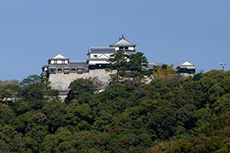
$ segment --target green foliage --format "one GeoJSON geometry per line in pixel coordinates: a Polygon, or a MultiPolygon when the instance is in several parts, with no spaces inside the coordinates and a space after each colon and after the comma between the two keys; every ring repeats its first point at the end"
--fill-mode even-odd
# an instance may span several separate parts
{"type": "Polygon", "coordinates": [[[52,133],[54,133],[59,127],[64,125],[64,121],[63,117],[66,113],[66,105],[64,103],[58,102],[49,102],[51,103],[46,103],[42,109],[41,108],[41,112],[45,114],[47,118],[46,119],[46,124],[47,124],[49,128],[49,132],[52,133]]]}
{"type": "Polygon", "coordinates": [[[13,80],[9,81],[7,80],[5,81],[0,81],[0,102],[3,103],[8,103],[9,100],[10,102],[10,98],[13,98],[17,93],[19,89],[18,81],[17,80],[13,80]]]}
{"type": "Polygon", "coordinates": [[[5,104],[0,104],[0,125],[4,125],[8,124],[13,123],[13,120],[16,116],[15,112],[7,105],[5,104]]]}
{"type": "Polygon", "coordinates": [[[161,79],[168,80],[172,80],[170,79],[175,78],[176,75],[177,77],[176,73],[175,68],[174,70],[173,64],[169,66],[165,64],[161,65],[163,66],[155,66],[153,71],[153,75],[155,80],[161,79]]]}
{"type": "Polygon", "coordinates": [[[20,89],[20,93],[21,97],[25,99],[26,100],[43,100],[47,98],[48,99],[49,97],[56,100],[59,98],[57,98],[59,93],[57,90],[51,89],[50,85],[49,87],[49,82],[46,82],[48,81],[42,79],[40,76],[35,75],[31,75],[22,81],[20,83],[21,88],[20,89]]]}
{"type": "Polygon", "coordinates": [[[119,51],[115,53],[112,58],[111,57],[108,61],[110,64],[108,70],[112,70],[110,71],[116,70],[117,72],[117,74],[113,76],[112,77],[112,81],[116,82],[117,81],[119,82],[127,80],[130,81],[135,84],[138,83],[140,83],[146,73],[146,69],[148,64],[147,58],[145,57],[143,53],[139,52],[135,53],[136,54],[126,55],[123,51],[119,51]]]}
{"type": "MultiPolygon", "coordinates": [[[[37,76],[30,76],[18,84],[17,81],[13,82],[0,82],[0,92],[8,88],[10,95],[4,95],[0,104],[0,152],[40,152],[44,153],[53,152],[82,152],[97,153],[102,152],[107,153],[111,152],[152,153],[157,152],[161,153],[166,152],[211,152],[224,153],[230,151],[230,104],[230,71],[227,72],[214,70],[206,73],[199,73],[193,78],[189,78],[182,80],[175,77],[169,77],[171,73],[166,73],[169,66],[162,66],[163,72],[169,76],[153,80],[150,84],[133,84],[129,82],[120,83],[116,82],[106,87],[104,91],[99,93],[95,92],[95,86],[92,81],[85,79],[79,79],[70,84],[70,91],[66,103],[61,103],[57,97],[57,92],[49,87],[49,83],[37,76]],[[8,100],[15,95],[15,91],[19,97],[14,101],[8,100]]],[[[137,63],[133,63],[133,72],[140,68],[137,63]]],[[[121,71],[123,70],[122,65],[120,65],[121,71]]],[[[128,62],[125,57],[124,62],[128,62]]],[[[142,56],[132,57],[137,58],[142,56]]]]}
{"type": "Polygon", "coordinates": [[[77,79],[72,82],[71,83],[69,86],[70,91],[69,91],[66,99],[66,103],[70,103],[69,102],[74,99],[78,99],[78,98],[81,94],[86,93],[93,94],[96,90],[96,89],[92,81],[88,79],[87,79],[79,78],[81,79],[77,79]]]}

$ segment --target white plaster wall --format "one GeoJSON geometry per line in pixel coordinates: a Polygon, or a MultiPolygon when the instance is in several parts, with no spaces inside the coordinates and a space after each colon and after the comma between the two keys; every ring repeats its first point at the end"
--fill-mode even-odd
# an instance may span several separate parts
{"type": "Polygon", "coordinates": [[[129,50],[134,50],[134,47],[128,47],[129,50]]]}
{"type": "Polygon", "coordinates": [[[100,60],[101,61],[89,61],[89,65],[100,64],[108,64],[110,63],[105,60],[104,61],[100,60]]]}
{"type": "Polygon", "coordinates": [[[62,60],[57,60],[57,64],[62,64],[62,60]]]}
{"type": "Polygon", "coordinates": [[[66,97],[68,96],[66,95],[59,95],[59,97],[62,103],[63,102],[64,102],[66,97]]]}
{"type": "Polygon", "coordinates": [[[109,59],[111,54],[112,56],[113,54],[112,53],[108,54],[103,54],[99,53],[101,54],[90,54],[90,58],[95,59],[101,59],[105,58],[109,59]],[[97,57],[94,56],[97,55],[97,57]]]}
{"type": "Polygon", "coordinates": [[[195,74],[182,73],[179,74],[185,77],[193,77],[194,75],[195,74]]]}
{"type": "Polygon", "coordinates": [[[97,58],[102,54],[90,54],[90,58],[97,58]],[[97,57],[94,56],[97,55],[97,57]]]}
{"type": "Polygon", "coordinates": [[[97,58],[99,59],[109,59],[111,54],[102,54],[102,55],[97,58]]]}

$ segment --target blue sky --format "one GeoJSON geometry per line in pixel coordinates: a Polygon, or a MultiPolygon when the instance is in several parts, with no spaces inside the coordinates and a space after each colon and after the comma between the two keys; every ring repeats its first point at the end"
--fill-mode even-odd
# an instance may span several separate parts
{"type": "Polygon", "coordinates": [[[143,52],[147,58],[149,62],[163,62],[167,64],[173,64],[176,66],[187,60],[196,65],[198,71],[204,70],[206,72],[212,69],[221,69],[219,62],[227,63],[226,70],[229,70],[230,62],[230,0],[64,0],[0,0],[0,66],[1,70],[0,75],[0,80],[9,80],[14,79],[21,80],[32,74],[36,74],[40,75],[42,66],[46,64],[48,59],[54,56],[59,52],[73,61],[79,60],[84,61],[88,58],[86,55],[90,46],[95,47],[105,47],[115,42],[124,34],[126,39],[133,43],[137,44],[137,51],[143,52]]]}

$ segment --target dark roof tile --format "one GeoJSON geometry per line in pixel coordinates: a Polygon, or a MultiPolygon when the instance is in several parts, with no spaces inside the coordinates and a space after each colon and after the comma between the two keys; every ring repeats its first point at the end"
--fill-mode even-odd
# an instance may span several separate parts
{"type": "Polygon", "coordinates": [[[89,49],[89,53],[87,54],[94,53],[115,53],[116,51],[114,47],[90,47],[89,49]]]}

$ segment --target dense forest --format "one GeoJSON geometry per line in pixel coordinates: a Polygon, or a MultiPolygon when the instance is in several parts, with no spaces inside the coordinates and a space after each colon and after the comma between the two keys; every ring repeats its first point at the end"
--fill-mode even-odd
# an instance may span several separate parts
{"type": "Polygon", "coordinates": [[[121,83],[117,82],[110,84],[104,91],[99,93],[95,85],[92,80],[82,79],[78,79],[71,83],[70,88],[71,89],[65,102],[61,102],[58,97],[58,91],[50,88],[48,82],[35,75],[31,75],[22,81],[0,81],[0,152],[40,152],[44,153],[53,152],[109,153],[144,152],[150,153],[159,152],[170,152],[174,153],[185,152],[203,153],[210,152],[223,153],[230,152],[230,71],[223,71],[213,70],[206,73],[198,73],[192,78],[181,79],[180,77],[160,77],[154,80],[150,84],[123,82],[121,83]]]}

